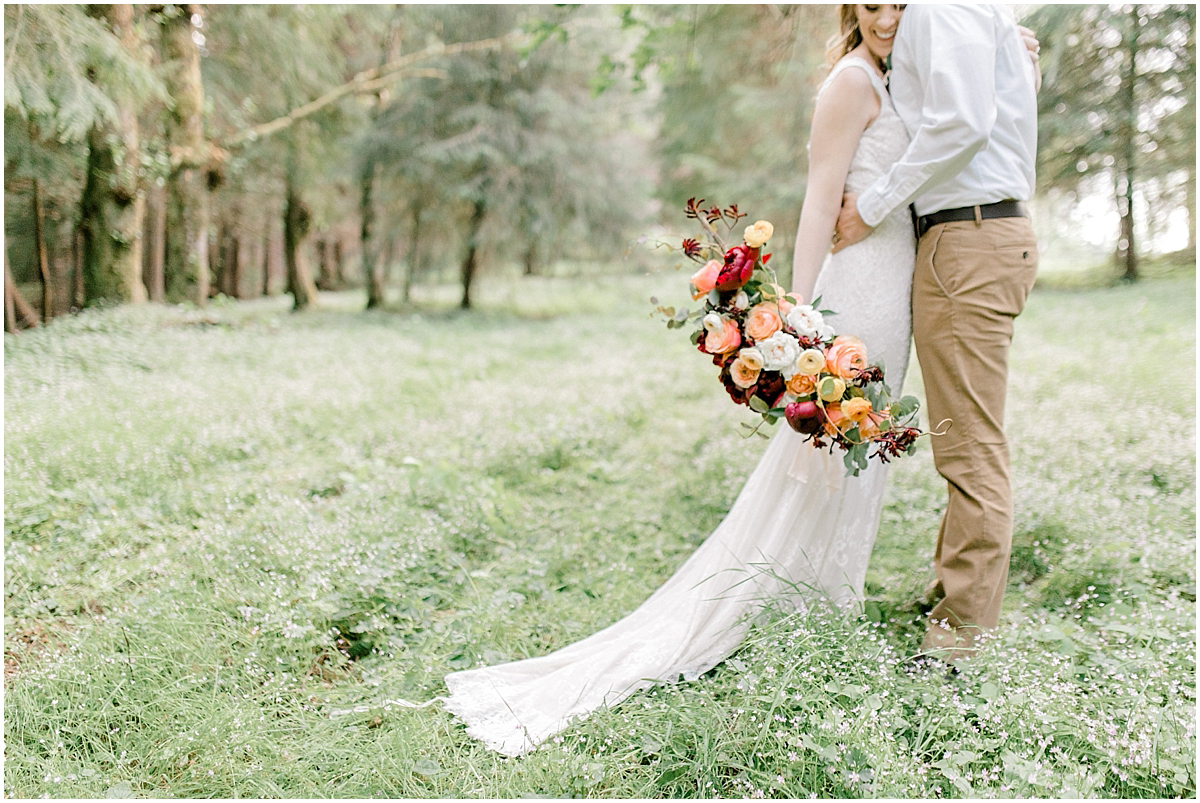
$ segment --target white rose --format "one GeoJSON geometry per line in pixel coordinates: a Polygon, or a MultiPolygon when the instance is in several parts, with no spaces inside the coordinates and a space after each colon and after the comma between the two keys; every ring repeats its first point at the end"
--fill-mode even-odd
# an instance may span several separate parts
{"type": "Polygon", "coordinates": [[[795,337],[781,331],[776,333],[769,338],[758,343],[757,347],[763,358],[763,367],[767,370],[782,371],[793,367],[800,353],[800,346],[795,337]]]}
{"type": "Polygon", "coordinates": [[[829,341],[834,339],[836,335],[835,330],[829,325],[824,323],[818,327],[817,334],[818,338],[822,341],[829,341]]]}
{"type": "Polygon", "coordinates": [[[735,297],[732,305],[735,310],[744,310],[748,308],[749,304],[749,299],[747,295],[744,291],[739,291],[735,297]]]}
{"type": "Polygon", "coordinates": [[[724,329],[724,318],[719,314],[715,312],[710,312],[703,318],[702,323],[704,329],[710,333],[724,329]]]}
{"type": "Polygon", "coordinates": [[[819,332],[823,327],[827,328],[824,323],[822,314],[809,305],[805,304],[793,307],[786,315],[786,320],[789,326],[801,337],[812,338],[819,336],[819,332]]]}

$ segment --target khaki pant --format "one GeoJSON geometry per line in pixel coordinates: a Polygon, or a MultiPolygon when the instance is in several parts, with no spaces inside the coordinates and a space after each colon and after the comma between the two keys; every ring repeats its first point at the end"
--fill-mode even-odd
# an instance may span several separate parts
{"type": "Polygon", "coordinates": [[[953,421],[946,435],[932,437],[936,469],[948,482],[949,500],[939,531],[935,562],[942,600],[933,608],[922,651],[944,650],[939,655],[952,661],[969,655],[979,631],[997,626],[1007,580],[1012,538],[1012,504],[1008,447],[1003,428],[1009,351],[1015,318],[1022,311],[1035,279],[1038,257],[1036,238],[1028,217],[943,223],[932,228],[919,240],[913,288],[914,339],[926,389],[928,423],[936,429],[945,418],[953,421]]]}

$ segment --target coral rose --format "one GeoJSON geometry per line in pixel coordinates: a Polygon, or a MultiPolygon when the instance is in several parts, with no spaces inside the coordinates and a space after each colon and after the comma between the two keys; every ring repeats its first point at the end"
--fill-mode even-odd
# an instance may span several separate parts
{"type": "Polygon", "coordinates": [[[766,302],[757,305],[750,310],[745,321],[745,334],[756,342],[767,339],[782,329],[783,325],[778,306],[774,303],[766,302]]]}
{"type": "Polygon", "coordinates": [[[871,411],[866,417],[864,421],[859,424],[859,430],[864,439],[872,439],[881,434],[880,424],[887,420],[888,416],[882,413],[871,411]]]}
{"type": "Polygon", "coordinates": [[[828,368],[832,373],[845,379],[850,379],[856,376],[859,372],[868,367],[865,344],[857,337],[850,335],[841,335],[835,338],[830,348],[826,351],[825,357],[828,368]]]}
{"type": "Polygon", "coordinates": [[[711,354],[726,354],[738,348],[741,344],[742,340],[740,331],[736,321],[726,318],[715,313],[710,313],[704,318],[703,325],[707,332],[704,342],[704,350],[711,354]]]}
{"type": "Polygon", "coordinates": [[[845,432],[853,427],[854,423],[844,415],[839,404],[836,403],[832,404],[827,404],[824,409],[825,417],[824,428],[826,433],[832,437],[845,432]]]}
{"type": "Polygon", "coordinates": [[[757,382],[760,374],[761,368],[755,368],[740,356],[732,362],[729,369],[730,377],[734,384],[743,389],[749,388],[757,382]]]}
{"type": "Polygon", "coordinates": [[[773,234],[773,225],[769,222],[764,220],[760,220],[745,228],[744,233],[744,239],[747,245],[753,248],[761,248],[770,239],[773,234]]]}
{"type": "Polygon", "coordinates": [[[691,279],[691,283],[694,290],[693,295],[693,300],[698,300],[707,295],[715,288],[718,276],[722,267],[722,261],[713,259],[708,261],[691,279]]]}

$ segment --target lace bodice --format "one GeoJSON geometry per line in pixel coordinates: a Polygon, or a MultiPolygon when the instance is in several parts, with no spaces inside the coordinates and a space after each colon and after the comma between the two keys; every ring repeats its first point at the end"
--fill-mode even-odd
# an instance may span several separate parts
{"type": "MultiPolygon", "coordinates": [[[[915,240],[908,208],[899,208],[887,216],[866,240],[827,258],[815,286],[814,295],[822,298],[822,307],[838,312],[831,322],[837,332],[857,334],[867,344],[869,360],[883,363],[893,391],[898,393],[908,360],[911,329],[911,281],[915,252],[915,240]]],[[[906,127],[894,109],[884,81],[867,61],[857,56],[846,56],[835,64],[818,93],[826,91],[836,76],[846,69],[857,68],[867,73],[881,101],[880,113],[861,135],[846,181],[846,191],[861,193],[888,170],[904,153],[910,140],[906,127]]]]}

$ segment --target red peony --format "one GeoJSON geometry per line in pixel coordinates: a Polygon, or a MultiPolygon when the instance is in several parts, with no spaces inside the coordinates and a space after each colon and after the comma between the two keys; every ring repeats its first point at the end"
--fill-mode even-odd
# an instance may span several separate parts
{"type": "Polygon", "coordinates": [[[726,252],[724,265],[717,278],[716,289],[723,292],[739,289],[749,281],[753,273],[755,264],[759,256],[760,249],[750,247],[746,245],[738,245],[726,252]]]}
{"type": "Polygon", "coordinates": [[[786,409],[785,416],[790,426],[799,433],[811,435],[821,431],[823,423],[820,407],[812,401],[790,403],[786,409]]]}

